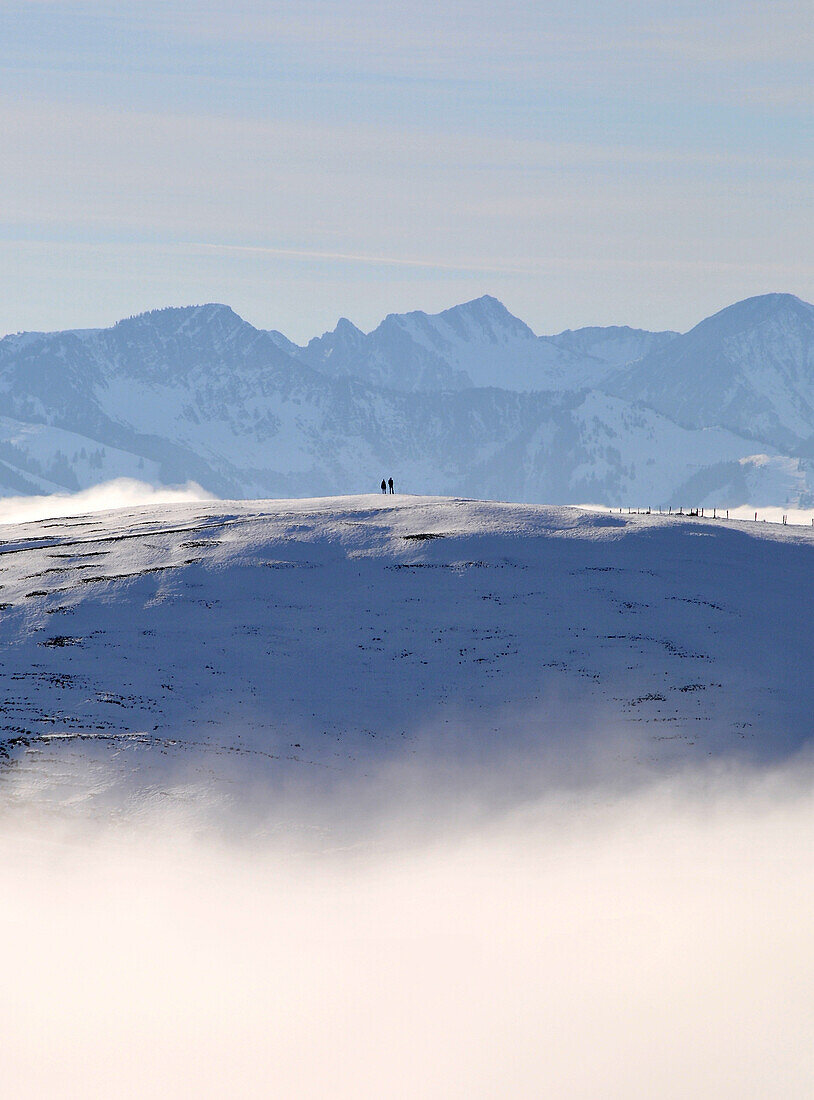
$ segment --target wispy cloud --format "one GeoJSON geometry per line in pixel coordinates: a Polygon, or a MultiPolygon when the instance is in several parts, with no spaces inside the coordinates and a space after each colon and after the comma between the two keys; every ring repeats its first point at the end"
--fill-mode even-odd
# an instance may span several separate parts
{"type": "Polygon", "coordinates": [[[448,262],[394,257],[318,251],[303,249],[291,249],[257,246],[203,243],[197,242],[190,247],[215,252],[273,256],[285,258],[311,260],[322,260],[334,262],[361,264],[373,266],[391,266],[455,272],[464,271],[488,274],[510,273],[523,274],[531,274],[535,268],[528,266],[521,266],[510,264],[496,264],[492,262],[448,262]]]}
{"type": "Polygon", "coordinates": [[[336,309],[362,312],[439,303],[439,280],[468,294],[469,284],[483,277],[493,291],[508,294],[539,329],[596,319],[600,302],[608,319],[681,327],[700,314],[710,288],[716,302],[754,292],[776,271],[795,281],[787,288],[811,297],[810,153],[799,128],[809,89],[811,5],[781,0],[768,18],[765,4],[731,0],[702,11],[694,2],[461,3],[29,0],[0,7],[0,200],[5,239],[71,240],[99,245],[97,266],[87,248],[82,273],[87,289],[80,303],[78,282],[41,268],[38,279],[21,246],[1,257],[8,327],[29,316],[37,299],[52,303],[45,326],[72,298],[77,309],[66,325],[86,319],[87,302],[106,303],[105,316],[113,315],[113,294],[126,313],[142,302],[144,279],[174,299],[210,294],[257,315],[269,288],[256,284],[260,262],[277,299],[290,293],[297,314],[283,326],[312,332],[336,309]],[[108,244],[144,241],[180,257],[162,272],[147,259],[139,270],[105,260],[108,244]],[[373,301],[381,289],[365,273],[387,268],[391,291],[399,281],[407,300],[373,301]],[[290,284],[292,264],[309,265],[310,287],[290,284]],[[551,321],[539,315],[542,302],[567,314],[551,321]],[[597,272],[626,270],[624,282],[597,272]],[[704,290],[690,272],[705,267],[704,290]],[[139,303],[123,304],[135,287],[139,303]]]}

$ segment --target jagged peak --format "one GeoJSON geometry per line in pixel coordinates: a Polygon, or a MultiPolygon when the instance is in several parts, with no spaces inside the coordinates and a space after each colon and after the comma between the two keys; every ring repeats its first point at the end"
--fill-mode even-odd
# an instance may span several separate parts
{"type": "Polygon", "coordinates": [[[430,314],[420,310],[388,314],[380,324],[379,329],[388,329],[394,326],[403,328],[411,322],[417,323],[422,327],[435,326],[439,321],[459,331],[463,325],[475,325],[486,328],[510,329],[529,338],[535,338],[533,331],[521,320],[515,316],[495,297],[488,294],[454,306],[435,314],[430,314]]]}
{"type": "Polygon", "coordinates": [[[345,317],[340,317],[334,329],[326,331],[321,335],[311,338],[305,348],[309,353],[317,355],[322,359],[333,354],[337,346],[348,345],[357,346],[365,337],[365,333],[345,317]]]}
{"type": "Polygon", "coordinates": [[[527,331],[532,332],[526,324],[510,312],[500,300],[488,293],[479,297],[460,304],[441,312],[440,316],[446,319],[465,317],[482,321],[497,322],[515,327],[520,326],[527,331]]]}
{"type": "Polygon", "coordinates": [[[443,313],[458,312],[488,312],[511,315],[503,303],[493,295],[485,294],[458,304],[442,312],[443,313]]]}
{"type": "Polygon", "coordinates": [[[357,338],[365,336],[363,331],[345,317],[340,317],[334,329],[334,335],[345,338],[350,337],[357,338]]]}

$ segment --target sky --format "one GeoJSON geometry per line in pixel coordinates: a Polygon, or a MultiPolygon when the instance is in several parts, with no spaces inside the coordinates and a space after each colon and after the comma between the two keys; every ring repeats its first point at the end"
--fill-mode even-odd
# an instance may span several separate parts
{"type": "Polygon", "coordinates": [[[459,0],[438,5],[437,0],[231,0],[0,0],[0,332],[107,325],[123,316],[166,305],[224,301],[256,326],[279,329],[298,342],[333,327],[341,315],[370,330],[387,312],[442,309],[489,292],[541,334],[590,323],[685,330],[716,309],[753,294],[784,290],[814,301],[814,7],[809,0],[671,0],[459,0]]]}

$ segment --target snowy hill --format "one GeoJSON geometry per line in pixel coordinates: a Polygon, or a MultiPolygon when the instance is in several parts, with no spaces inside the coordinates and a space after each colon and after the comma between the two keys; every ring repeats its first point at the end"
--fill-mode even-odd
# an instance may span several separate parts
{"type": "Polygon", "coordinates": [[[29,791],[80,773],[96,793],[137,773],[144,789],[181,768],[188,782],[217,783],[241,768],[285,781],[307,772],[312,783],[419,755],[498,762],[531,751],[537,758],[567,742],[569,759],[578,760],[587,745],[630,768],[662,762],[691,762],[721,753],[780,757],[810,738],[814,683],[801,673],[814,644],[813,533],[806,528],[606,514],[450,499],[369,496],[315,500],[168,505],[3,527],[0,531],[4,610],[0,622],[0,676],[3,698],[0,749],[17,784],[29,791]]]}
{"type": "Polygon", "coordinates": [[[724,309],[620,373],[607,387],[620,396],[645,402],[686,427],[720,426],[789,452],[814,436],[814,307],[789,294],[772,294],[748,299],[724,309]]]}

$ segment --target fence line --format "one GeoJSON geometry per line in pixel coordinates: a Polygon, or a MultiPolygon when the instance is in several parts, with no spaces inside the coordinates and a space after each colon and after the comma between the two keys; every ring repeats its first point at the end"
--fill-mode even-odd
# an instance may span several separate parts
{"type": "MultiPolygon", "coordinates": [[[[686,518],[706,518],[730,520],[730,509],[725,509],[714,506],[710,510],[707,506],[690,508],[685,511],[683,506],[675,509],[669,505],[666,510],[661,507],[654,509],[649,506],[645,509],[638,507],[634,508],[629,506],[626,514],[672,516],[686,518]]],[[[782,513],[780,519],[760,519],[759,511],[755,511],[753,521],[735,516],[733,522],[762,522],[779,523],[783,525],[789,525],[789,513],[782,513]]],[[[623,514],[624,508],[619,506],[618,513],[623,514]]],[[[814,515],[810,521],[810,525],[814,528],[814,515]]],[[[807,526],[804,522],[790,525],[807,526]]],[[[609,512],[614,512],[616,508],[609,508],[609,512]]]]}

